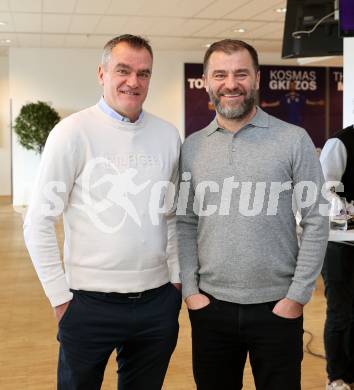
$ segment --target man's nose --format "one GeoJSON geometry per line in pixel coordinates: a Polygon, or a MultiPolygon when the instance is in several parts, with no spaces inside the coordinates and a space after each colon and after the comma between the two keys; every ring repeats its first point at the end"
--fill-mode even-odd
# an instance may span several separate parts
{"type": "Polygon", "coordinates": [[[238,85],[238,83],[237,79],[233,74],[232,76],[231,74],[227,76],[225,80],[225,86],[226,88],[231,90],[235,89],[238,85]]]}
{"type": "Polygon", "coordinates": [[[136,88],[137,87],[139,82],[137,74],[133,72],[131,72],[128,77],[126,83],[129,87],[134,88],[136,88]]]}

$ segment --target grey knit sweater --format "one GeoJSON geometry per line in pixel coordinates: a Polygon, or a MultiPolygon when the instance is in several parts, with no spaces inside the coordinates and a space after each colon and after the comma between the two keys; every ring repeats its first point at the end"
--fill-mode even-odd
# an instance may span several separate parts
{"type": "Polygon", "coordinates": [[[179,255],[184,298],[197,292],[201,289],[222,300],[244,304],[267,302],[286,297],[304,304],[310,299],[318,275],[321,269],[328,238],[328,219],[319,212],[320,207],[327,208],[327,202],[321,194],[323,177],[319,161],[310,138],[304,130],[270,116],[257,107],[257,112],[250,122],[235,134],[219,128],[216,119],[205,128],[189,137],[182,146],[181,169],[182,180],[180,194],[190,185],[188,197],[180,195],[177,213],[177,231],[179,240],[179,255]],[[293,206],[293,199],[297,189],[303,196],[297,203],[302,217],[301,224],[303,231],[300,246],[298,244],[293,206]],[[190,171],[191,179],[186,175],[182,174],[190,171]],[[186,211],[182,204],[187,203],[186,211]]]}

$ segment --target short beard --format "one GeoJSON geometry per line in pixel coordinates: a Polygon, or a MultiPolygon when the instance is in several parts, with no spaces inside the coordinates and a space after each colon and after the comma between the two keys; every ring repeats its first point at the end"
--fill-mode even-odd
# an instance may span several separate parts
{"type": "Polygon", "coordinates": [[[251,89],[249,96],[246,96],[243,102],[237,107],[227,107],[229,106],[223,107],[221,104],[221,100],[216,96],[212,90],[209,90],[209,96],[218,114],[226,119],[239,119],[237,120],[243,119],[249,115],[255,105],[256,101],[256,93],[257,93],[256,89],[251,89]]]}

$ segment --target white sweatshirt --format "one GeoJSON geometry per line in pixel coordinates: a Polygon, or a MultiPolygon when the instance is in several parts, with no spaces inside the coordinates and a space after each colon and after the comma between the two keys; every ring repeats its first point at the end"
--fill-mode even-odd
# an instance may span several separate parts
{"type": "Polygon", "coordinates": [[[110,117],[96,105],[65,118],[53,129],[48,138],[42,157],[38,176],[24,224],[25,241],[37,273],[52,306],[56,306],[72,299],[71,289],[106,292],[139,292],[160,286],[169,281],[179,283],[179,271],[175,230],[175,216],[173,212],[173,198],[166,196],[167,182],[172,182],[177,188],[180,141],[178,131],[172,125],[146,112],[140,120],[134,123],[120,122],[110,117]],[[55,221],[63,214],[65,238],[64,247],[64,274],[55,232],[55,221]]]}

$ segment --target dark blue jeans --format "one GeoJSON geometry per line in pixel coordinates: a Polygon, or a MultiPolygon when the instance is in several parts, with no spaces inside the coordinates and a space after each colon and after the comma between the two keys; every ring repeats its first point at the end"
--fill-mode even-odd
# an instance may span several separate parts
{"type": "Polygon", "coordinates": [[[74,297],[59,324],[58,337],[60,344],[58,371],[58,390],[97,390],[101,388],[105,368],[108,360],[113,350],[117,350],[118,376],[118,390],[161,390],[170,358],[176,345],[179,327],[178,322],[178,317],[181,305],[181,293],[170,283],[157,289],[151,290],[141,296],[110,293],[109,294],[83,291],[73,291],[74,297]]]}
{"type": "Polygon", "coordinates": [[[257,390],[276,390],[280,389],[297,390],[301,389],[301,363],[303,356],[303,316],[296,319],[287,319],[276,316],[271,312],[277,302],[243,305],[218,300],[208,295],[211,300],[209,305],[199,310],[188,310],[192,327],[193,364],[194,377],[198,390],[238,390],[243,388],[243,372],[248,352],[257,390]]]}
{"type": "Polygon", "coordinates": [[[354,382],[354,247],[345,244],[329,242],[322,271],[325,287],[325,293],[327,301],[327,309],[324,333],[324,340],[326,355],[328,376],[330,381],[341,379],[348,383],[354,382]]]}

